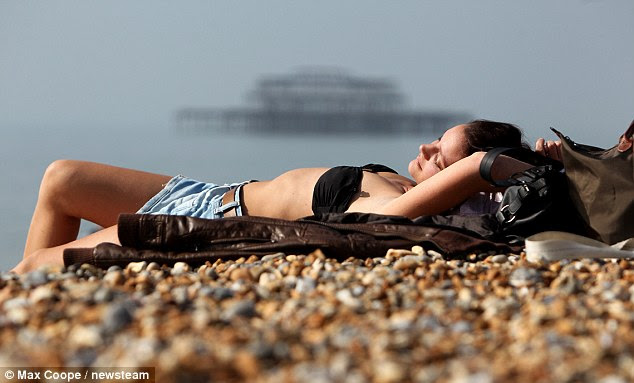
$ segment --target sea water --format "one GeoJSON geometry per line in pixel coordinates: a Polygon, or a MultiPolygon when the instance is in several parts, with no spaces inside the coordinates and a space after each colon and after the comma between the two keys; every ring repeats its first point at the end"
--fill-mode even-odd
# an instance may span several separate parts
{"type": "Polygon", "coordinates": [[[180,131],[168,126],[122,126],[116,127],[92,126],[55,128],[48,126],[18,126],[8,128],[4,126],[0,148],[0,173],[3,182],[0,191],[0,247],[0,270],[10,269],[21,259],[24,243],[35,204],[42,175],[48,165],[54,160],[64,158],[93,161],[170,175],[180,174],[215,183],[234,182],[251,179],[270,179],[289,169],[304,167],[330,167],[338,165],[362,165],[368,163],[381,163],[393,168],[402,174],[407,175],[407,163],[416,156],[419,143],[432,141],[438,134],[419,135],[299,135],[295,136],[234,134],[221,134],[217,132],[192,132],[180,131]]]}

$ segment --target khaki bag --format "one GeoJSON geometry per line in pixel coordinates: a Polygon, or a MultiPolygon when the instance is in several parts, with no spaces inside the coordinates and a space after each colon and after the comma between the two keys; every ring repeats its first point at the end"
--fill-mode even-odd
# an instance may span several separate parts
{"type": "Polygon", "coordinates": [[[570,138],[553,129],[562,141],[562,156],[569,185],[570,196],[578,211],[590,228],[596,232],[595,237],[608,244],[613,244],[634,236],[634,157],[633,153],[634,125],[634,120],[626,132],[621,136],[618,144],[609,149],[603,149],[573,142],[570,138]]]}

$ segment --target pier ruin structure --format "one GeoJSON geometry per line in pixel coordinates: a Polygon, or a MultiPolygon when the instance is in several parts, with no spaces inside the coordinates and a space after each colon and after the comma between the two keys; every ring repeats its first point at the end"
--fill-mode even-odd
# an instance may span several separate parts
{"type": "Polygon", "coordinates": [[[408,110],[403,107],[403,96],[392,82],[386,79],[372,79],[352,76],[343,71],[316,69],[309,70],[303,69],[288,75],[269,76],[261,78],[249,96],[251,105],[245,107],[225,108],[184,108],[176,112],[175,121],[178,128],[184,130],[209,130],[227,133],[241,132],[267,134],[299,134],[303,133],[320,134],[356,134],[433,133],[440,132],[469,118],[466,114],[444,111],[418,111],[408,110]]]}

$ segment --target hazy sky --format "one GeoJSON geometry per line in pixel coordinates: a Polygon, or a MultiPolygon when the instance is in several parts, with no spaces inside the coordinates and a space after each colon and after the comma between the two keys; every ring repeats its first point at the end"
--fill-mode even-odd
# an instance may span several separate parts
{"type": "Polygon", "coordinates": [[[506,120],[520,124],[532,138],[554,126],[586,143],[610,145],[634,117],[634,1],[544,0],[520,1],[465,0],[411,1],[293,1],[289,0],[193,1],[0,1],[0,127],[8,132],[15,126],[76,126],[143,125],[168,126],[173,111],[182,106],[232,106],[244,103],[244,96],[261,74],[283,74],[305,65],[324,65],[345,68],[357,75],[388,77],[398,82],[411,107],[453,109],[469,112],[478,117],[506,120]]]}

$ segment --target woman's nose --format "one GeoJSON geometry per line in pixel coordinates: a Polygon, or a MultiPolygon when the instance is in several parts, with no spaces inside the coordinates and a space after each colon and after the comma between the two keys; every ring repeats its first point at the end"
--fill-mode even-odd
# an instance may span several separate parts
{"type": "Polygon", "coordinates": [[[434,145],[430,144],[421,144],[419,148],[420,152],[425,160],[429,160],[434,153],[435,149],[434,145]]]}

